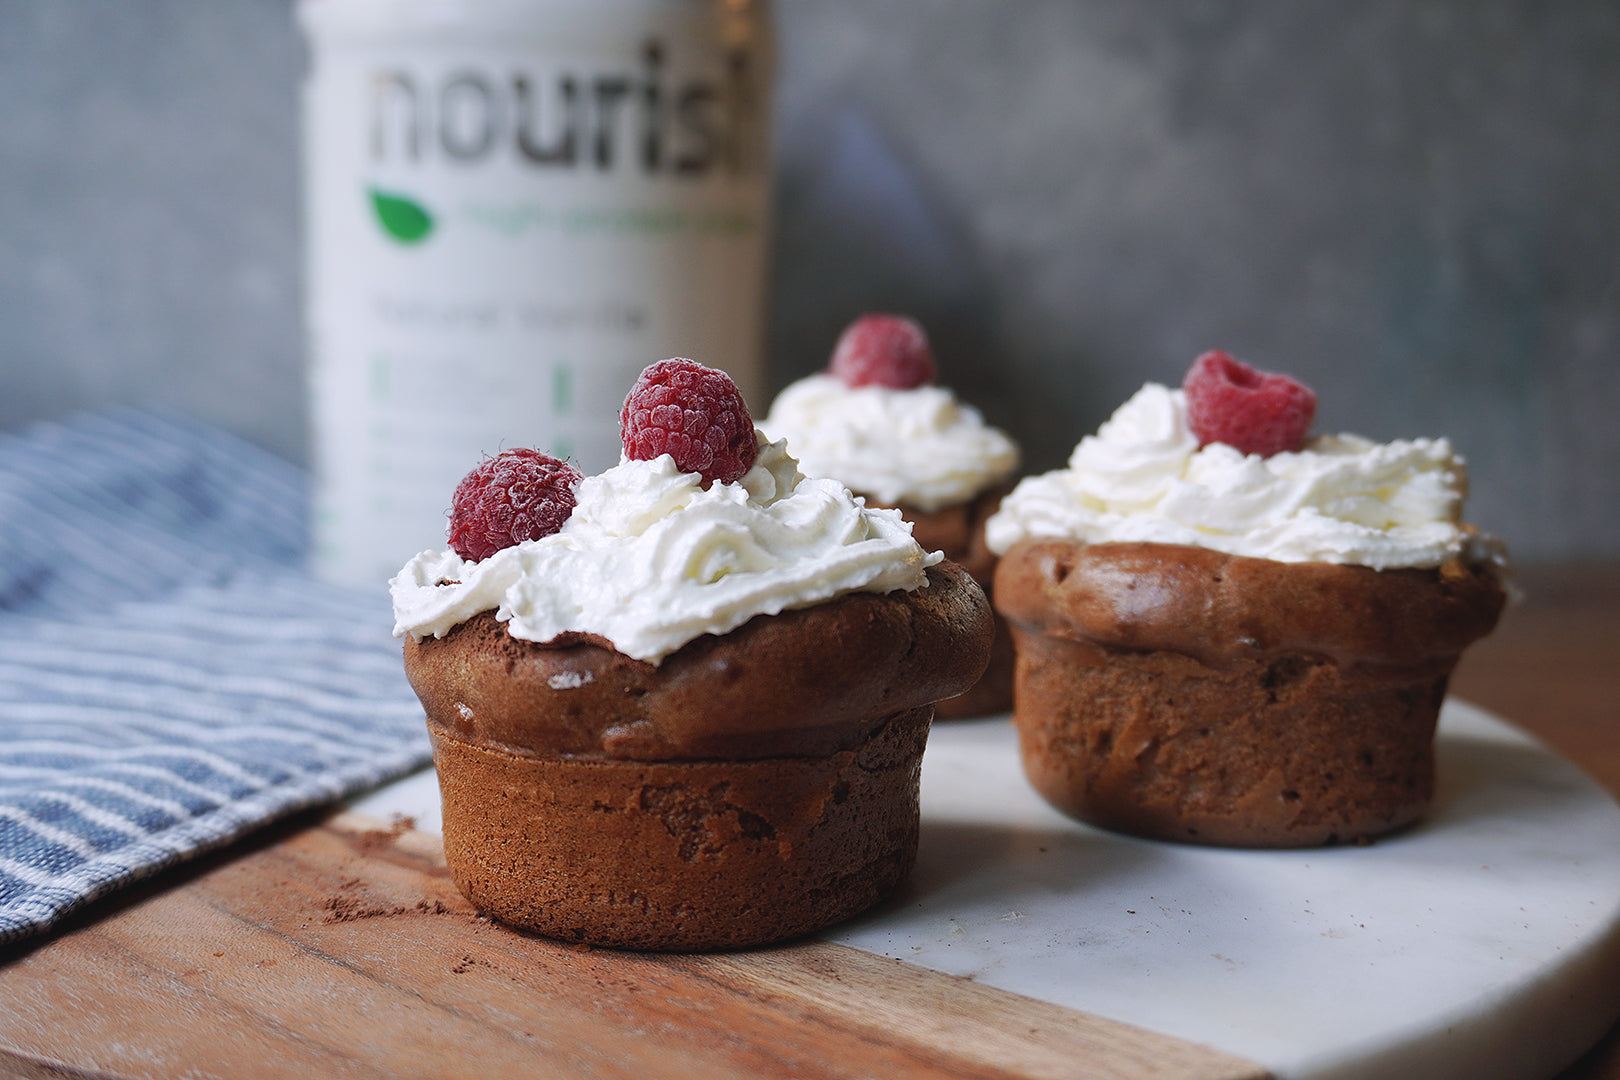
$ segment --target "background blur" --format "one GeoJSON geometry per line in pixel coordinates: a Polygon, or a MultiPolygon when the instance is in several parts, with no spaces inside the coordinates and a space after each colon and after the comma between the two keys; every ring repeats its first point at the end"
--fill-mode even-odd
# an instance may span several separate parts
{"type": "MultiPolygon", "coordinates": [[[[1197,352],[1215,346],[1310,382],[1320,395],[1319,427],[1381,437],[1450,434],[1473,466],[1472,520],[1504,536],[1522,560],[1620,555],[1620,4],[1610,0],[1349,0],[1200,3],[1169,0],[778,0],[778,212],[770,359],[775,387],[821,366],[840,326],[861,309],[909,310],[930,328],[947,382],[1024,442],[1030,470],[1049,468],[1145,379],[1176,383],[1197,352]]],[[[162,404],[226,428],[295,461],[306,460],[300,312],[298,96],[304,49],[284,0],[7,0],[0,2],[0,429],[118,403],[162,404]]]]}

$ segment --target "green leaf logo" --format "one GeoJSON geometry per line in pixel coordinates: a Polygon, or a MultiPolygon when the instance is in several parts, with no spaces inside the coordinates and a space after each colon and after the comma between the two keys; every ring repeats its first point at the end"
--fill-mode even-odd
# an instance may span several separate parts
{"type": "Polygon", "coordinates": [[[369,189],[372,206],[385,232],[401,244],[414,244],[423,241],[433,231],[434,221],[430,213],[419,204],[407,197],[374,189],[369,189]]]}

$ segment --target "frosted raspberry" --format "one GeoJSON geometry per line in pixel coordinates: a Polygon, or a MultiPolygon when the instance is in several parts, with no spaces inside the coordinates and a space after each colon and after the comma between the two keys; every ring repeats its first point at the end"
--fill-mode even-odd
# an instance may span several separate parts
{"type": "Polygon", "coordinates": [[[481,562],[501,549],[557,532],[570,516],[576,503],[575,491],[583,476],[573,465],[533,449],[511,449],[483,461],[463,478],[454,491],[449,527],[449,545],[464,559],[481,562]]]}
{"type": "Polygon", "coordinates": [[[937,374],[936,363],[925,333],[917,322],[903,316],[887,314],[866,314],[857,319],[844,330],[837,342],[828,368],[829,372],[850,387],[875,385],[897,389],[910,389],[933,383],[937,374]]]}
{"type": "Polygon", "coordinates": [[[650,460],[668,452],[681,471],[702,473],[704,488],[716,481],[736,482],[752,467],[757,451],[754,424],[740,391],[726,373],[683,358],[672,358],[652,364],[642,371],[626,398],[621,411],[621,441],[627,459],[650,460]]]}
{"type": "Polygon", "coordinates": [[[1216,349],[1198,357],[1183,380],[1189,428],[1202,446],[1212,442],[1226,443],[1244,453],[1264,456],[1300,449],[1315,417],[1316,401],[1314,391],[1285,375],[1259,371],[1216,349]]]}

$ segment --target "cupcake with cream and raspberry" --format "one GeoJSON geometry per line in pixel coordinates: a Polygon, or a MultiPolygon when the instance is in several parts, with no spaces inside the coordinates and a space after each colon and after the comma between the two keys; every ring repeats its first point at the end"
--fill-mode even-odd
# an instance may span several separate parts
{"type": "Polygon", "coordinates": [[[477,467],[457,489],[450,525],[452,548],[414,557],[391,583],[398,636],[405,636],[405,670],[426,711],[442,793],[446,859],[459,888],[488,915],[553,937],[615,947],[680,950],[744,947],[801,935],[852,915],[889,893],[910,870],[917,840],[919,766],[934,703],[971,685],[986,662],[992,617],[984,595],[967,574],[920,547],[897,512],[863,507],[840,483],[803,477],[783,443],[760,436],[730,378],[686,359],[649,366],[629,392],[621,418],[624,454],[617,466],[589,478],[541,454],[512,450],[477,467]]]}
{"type": "Polygon", "coordinates": [[[1431,802],[1434,785],[1433,732],[1450,673],[1464,647],[1491,631],[1505,601],[1501,547],[1461,521],[1466,469],[1446,440],[1421,438],[1380,444],[1352,435],[1306,437],[1315,413],[1315,395],[1287,376],[1258,372],[1221,352],[1197,359],[1179,390],[1149,383],[1076,447],[1067,468],[1023,480],[987,525],[989,545],[1001,555],[994,600],[1018,643],[1016,722],[1027,776],[1048,802],[1083,821],[1142,836],[1232,846],[1300,846],[1365,841],[1414,823],[1431,802]]]}
{"type": "MultiPolygon", "coordinates": [[[[864,314],[842,332],[826,370],[791,383],[776,398],[760,428],[774,438],[784,438],[806,474],[838,479],[871,505],[898,509],[913,526],[919,542],[965,567],[986,591],[991,589],[996,559],[984,543],[984,523],[1009,489],[1020,460],[1018,444],[937,382],[937,366],[925,332],[915,320],[892,314],[864,314]]],[[[936,707],[939,718],[982,716],[1011,709],[1013,645],[999,621],[990,664],[983,678],[969,691],[936,707]]]]}

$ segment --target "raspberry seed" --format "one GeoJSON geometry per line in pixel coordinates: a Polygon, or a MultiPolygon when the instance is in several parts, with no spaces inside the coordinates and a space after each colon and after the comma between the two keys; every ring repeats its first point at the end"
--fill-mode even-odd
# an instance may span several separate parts
{"type": "Polygon", "coordinates": [[[575,491],[583,475],[571,464],[536,450],[519,448],[503,452],[480,463],[459,482],[453,495],[449,526],[449,544],[463,559],[478,562],[505,548],[557,532],[570,516],[576,503],[575,491]]]}
{"type": "Polygon", "coordinates": [[[725,372],[682,358],[670,358],[648,366],[637,379],[621,407],[621,442],[627,459],[652,460],[667,452],[680,470],[702,474],[705,489],[715,482],[736,482],[753,466],[757,451],[754,424],[740,391],[725,372]]]}
{"type": "Polygon", "coordinates": [[[1289,376],[1257,370],[1217,349],[1197,357],[1184,379],[1188,427],[1202,445],[1220,441],[1244,453],[1265,456],[1300,449],[1315,417],[1316,399],[1314,392],[1289,376]]]}

